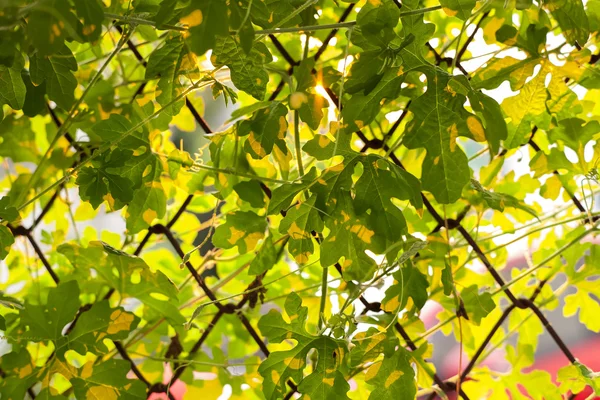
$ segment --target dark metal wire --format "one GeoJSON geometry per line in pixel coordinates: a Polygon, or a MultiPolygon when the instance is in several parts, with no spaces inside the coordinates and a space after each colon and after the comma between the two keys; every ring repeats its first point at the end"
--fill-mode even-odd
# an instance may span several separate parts
{"type": "MultiPolygon", "coordinates": [[[[466,379],[492,338],[512,311],[516,309],[530,309],[542,323],[559,348],[571,363],[576,362],[575,358],[564,342],[558,335],[538,306],[534,302],[546,281],[540,281],[532,296],[527,299],[517,299],[508,288],[503,289],[505,294],[511,302],[483,341],[466,367],[460,374],[461,382],[466,379]]],[[[214,303],[218,311],[206,328],[199,339],[187,353],[190,359],[195,355],[224,314],[235,314],[266,357],[269,355],[268,347],[242,311],[246,298],[237,303],[222,304],[190,263],[186,261],[186,267],[199,286],[214,303]]],[[[472,236],[460,223],[468,211],[468,206],[453,219],[444,219],[436,210],[426,196],[422,194],[425,206],[437,223],[434,233],[446,227],[458,230],[499,285],[504,286],[505,282],[487,258],[472,236]]],[[[166,393],[170,399],[174,399],[168,388],[180,378],[188,365],[185,359],[175,362],[174,373],[168,385],[159,382],[152,384],[143,375],[127,352],[126,346],[115,340],[114,345],[121,357],[130,363],[132,372],[148,387],[148,396],[152,393],[166,393]]],[[[134,255],[140,255],[153,235],[164,235],[181,258],[185,255],[171,229],[187,208],[193,199],[193,195],[189,195],[166,226],[159,224],[152,226],[134,251],[134,255]]],[[[22,226],[10,227],[15,236],[24,236],[32,245],[37,255],[56,284],[60,281],[32,234],[33,230],[52,207],[64,187],[60,186],[52,196],[29,229],[22,226]]],[[[365,145],[360,151],[379,149],[390,150],[384,139],[368,139],[359,129],[356,133],[365,145]]],[[[289,73],[293,73],[293,67],[298,64],[274,35],[270,35],[270,39],[290,65],[289,73]]],[[[185,104],[198,124],[207,134],[213,131],[187,98],[185,104]]],[[[435,372],[432,377],[438,388],[447,394],[456,391],[456,383],[442,380],[435,372]]],[[[415,351],[417,347],[401,324],[397,322],[395,328],[410,350],[415,351]]],[[[364,312],[383,312],[380,303],[369,302],[361,295],[360,300],[365,307],[364,312]]],[[[318,60],[338,30],[332,30],[315,54],[313,59],[318,60]]],[[[463,45],[457,56],[456,66],[467,75],[468,74],[460,64],[460,59],[474,36],[475,31],[463,45]]],[[[399,117],[384,138],[391,136],[405,117],[410,104],[410,100],[399,117]]],[[[130,39],[126,44],[141,64],[147,64],[134,43],[130,39]]],[[[452,59],[444,58],[429,46],[438,65],[445,61],[451,63],[452,59]]],[[[353,10],[354,2],[345,9],[339,20],[343,22],[353,10]]],[[[297,390],[296,384],[288,379],[290,389],[285,398],[291,398],[297,390]]],[[[90,309],[90,303],[81,307],[70,329],[74,326],[79,316],[90,309]]],[[[586,212],[581,202],[572,194],[571,200],[581,212],[586,212]]],[[[66,136],[70,146],[77,151],[81,150],[78,144],[71,136],[66,136]]],[[[392,151],[389,158],[400,167],[405,168],[392,151]]],[[[335,104],[341,104],[331,89],[326,88],[335,104]]],[[[61,123],[54,111],[50,110],[53,121],[60,127],[61,123]]],[[[282,90],[284,85],[283,80],[273,94],[273,99],[282,90]]],[[[528,143],[536,152],[541,150],[532,139],[528,143]]],[[[107,299],[114,293],[115,289],[111,288],[103,298],[107,299]]],[[[36,398],[32,388],[28,388],[28,393],[31,398],[36,398]]],[[[459,394],[465,399],[469,399],[461,388],[459,394]]],[[[270,198],[270,190],[264,185],[263,189],[270,198]]],[[[336,263],[335,267],[341,275],[342,267],[336,263]]],[[[479,20],[475,32],[479,27],[486,14],[479,20]]],[[[600,57],[592,57],[591,63],[596,62],[600,57]]],[[[0,369],[0,378],[7,375],[0,369]]],[[[437,394],[433,392],[430,398],[435,398],[437,394]]],[[[121,26],[115,27],[122,34],[121,26]]]]}

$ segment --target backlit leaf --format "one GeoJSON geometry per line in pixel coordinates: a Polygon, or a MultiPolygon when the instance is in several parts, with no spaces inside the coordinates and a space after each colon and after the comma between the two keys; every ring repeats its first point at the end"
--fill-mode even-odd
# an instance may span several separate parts
{"type": "MultiPolygon", "coordinates": [[[[266,92],[266,87],[269,77],[263,66],[271,61],[272,58],[270,52],[264,44],[258,43],[253,47],[249,54],[246,54],[240,45],[231,36],[218,41],[213,51],[212,63],[216,66],[227,65],[231,72],[231,79],[233,83],[238,89],[246,92],[258,100],[263,100],[266,92]]],[[[222,1],[220,0],[213,0],[213,3],[222,1]]]]}
{"type": "Polygon", "coordinates": [[[275,146],[279,147],[282,151],[287,151],[287,147],[285,143],[285,138],[287,130],[287,122],[286,117],[288,110],[284,105],[278,102],[273,102],[268,108],[262,109],[255,112],[252,120],[243,121],[239,127],[239,136],[247,136],[244,148],[253,158],[260,159],[270,154],[275,146]]]}
{"type": "Polygon", "coordinates": [[[286,392],[286,383],[289,378],[298,383],[298,391],[307,397],[320,399],[337,398],[348,399],[347,392],[350,388],[339,369],[347,355],[347,350],[344,343],[326,336],[309,334],[306,329],[306,324],[308,308],[303,306],[301,298],[296,293],[291,293],[287,298],[285,304],[285,310],[291,322],[287,323],[279,312],[272,310],[261,318],[258,325],[263,335],[267,336],[273,342],[277,343],[287,339],[293,340],[297,343],[291,350],[274,352],[259,366],[259,372],[264,378],[263,387],[265,398],[270,399],[282,398],[286,392]],[[319,359],[312,373],[304,378],[303,371],[307,362],[308,352],[312,349],[316,349],[319,359]]]}
{"type": "Polygon", "coordinates": [[[223,248],[230,248],[237,246],[241,254],[245,253],[254,249],[258,241],[264,237],[265,231],[267,224],[266,219],[250,211],[237,211],[227,215],[225,223],[216,228],[213,238],[213,243],[217,246],[223,248]]]}
{"type": "Polygon", "coordinates": [[[309,257],[314,251],[312,233],[322,232],[323,228],[323,221],[319,211],[315,206],[316,200],[316,196],[312,195],[306,202],[300,202],[288,210],[285,217],[280,224],[279,231],[284,234],[288,234],[290,238],[288,248],[291,255],[295,257],[296,261],[301,264],[307,262],[309,257]]]}

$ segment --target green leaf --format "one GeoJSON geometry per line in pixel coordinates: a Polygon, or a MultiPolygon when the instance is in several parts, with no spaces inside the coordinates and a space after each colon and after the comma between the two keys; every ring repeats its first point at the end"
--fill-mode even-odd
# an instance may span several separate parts
{"type": "Polygon", "coordinates": [[[30,57],[30,71],[32,82],[36,85],[40,85],[45,82],[48,97],[60,107],[68,111],[75,102],[74,91],[78,83],[72,71],[77,71],[78,67],[77,63],[71,51],[65,44],[57,50],[55,55],[48,56],[44,56],[39,52],[30,57]]]}
{"type": "Polygon", "coordinates": [[[552,142],[562,141],[567,146],[576,152],[580,161],[585,161],[585,152],[584,152],[586,144],[600,133],[600,123],[597,121],[591,121],[587,122],[579,118],[568,118],[558,122],[558,126],[549,131],[549,137],[552,142]]]}
{"type": "Polygon", "coordinates": [[[254,3],[249,1],[246,5],[244,0],[237,2],[232,2],[228,5],[231,7],[230,22],[231,30],[238,32],[238,36],[242,47],[246,54],[249,54],[253,45],[255,38],[255,32],[252,23],[252,18],[249,18],[250,14],[252,11],[254,3]]]}
{"type": "Polygon", "coordinates": [[[579,312],[579,320],[583,324],[590,330],[594,332],[600,332],[600,323],[596,317],[600,311],[600,303],[597,298],[600,298],[600,289],[594,281],[598,275],[598,265],[597,263],[600,258],[600,249],[597,245],[593,245],[590,250],[589,254],[585,258],[585,263],[583,267],[577,269],[573,268],[567,268],[566,273],[570,287],[574,288],[575,292],[564,297],[564,304],[563,313],[565,317],[570,317],[579,312]]]}
{"type": "Polygon", "coordinates": [[[11,399],[22,399],[26,397],[27,389],[38,381],[37,374],[40,370],[35,365],[29,352],[23,347],[7,354],[4,354],[0,360],[3,371],[12,373],[0,380],[0,394],[4,397],[11,399]]]}
{"type": "Polygon", "coordinates": [[[154,220],[163,218],[166,212],[166,206],[167,200],[165,192],[160,183],[154,185],[154,181],[144,185],[141,189],[136,191],[127,209],[127,229],[132,233],[136,233],[147,228],[152,225],[154,220]]]}
{"type": "Polygon", "coordinates": [[[386,354],[382,362],[371,366],[366,375],[365,381],[374,387],[369,396],[369,400],[407,400],[415,398],[417,390],[414,371],[411,365],[412,358],[409,352],[400,346],[395,351],[386,354]]]}
{"type": "Polygon", "coordinates": [[[253,275],[259,275],[269,270],[274,266],[277,261],[278,254],[276,249],[273,243],[273,238],[270,234],[263,242],[261,249],[257,253],[255,258],[251,262],[249,267],[248,274],[253,275]]]}
{"type": "Polygon", "coordinates": [[[481,92],[471,91],[468,96],[473,109],[483,120],[485,128],[485,137],[489,144],[491,154],[494,155],[498,153],[500,148],[500,142],[506,139],[508,134],[507,127],[501,108],[495,100],[481,92]]]}
{"type": "Polygon", "coordinates": [[[20,218],[19,212],[17,210],[14,206],[11,206],[11,200],[9,196],[3,196],[0,200],[0,218],[5,221],[10,222],[15,221],[20,218]]]}
{"type": "Polygon", "coordinates": [[[313,168],[302,178],[302,183],[294,183],[284,184],[274,189],[270,200],[267,213],[269,215],[275,214],[288,209],[295,197],[301,192],[310,186],[316,178],[317,172],[315,168],[313,168]]]}
{"type": "MultiPolygon", "coordinates": [[[[290,18],[290,16],[298,6],[303,4],[304,2],[284,0],[262,0],[258,1],[253,1],[251,9],[252,22],[262,27],[267,28],[273,27],[276,23],[279,27],[282,20],[290,18]]],[[[288,20],[282,27],[295,26],[302,22],[300,15],[297,15],[288,20]]],[[[249,0],[241,0],[245,3],[249,4],[249,0]]]]}
{"type": "Polygon", "coordinates": [[[356,183],[355,209],[358,214],[364,214],[369,211],[368,219],[377,232],[385,236],[389,245],[396,243],[406,231],[406,221],[399,207],[393,203],[391,199],[408,200],[420,211],[423,205],[420,190],[420,183],[414,176],[379,157],[375,155],[369,155],[359,161],[363,166],[363,173],[356,183]]]}
{"type": "Polygon", "coordinates": [[[229,121],[233,121],[241,117],[252,114],[257,111],[263,109],[268,108],[274,103],[270,101],[258,101],[250,105],[241,107],[235,110],[231,113],[231,117],[229,121]]]}
{"type": "MultiPolygon", "coordinates": [[[[146,398],[146,386],[140,380],[126,378],[132,366],[128,361],[112,359],[100,362],[89,361],[78,369],[65,362],[54,359],[48,369],[47,374],[51,376],[59,374],[72,384],[75,398],[98,398],[113,399],[140,400],[146,398]]],[[[50,387],[47,387],[35,397],[48,398],[54,398],[50,392],[50,387]]]]}
{"type": "Polygon", "coordinates": [[[427,247],[428,242],[417,239],[410,237],[405,243],[405,250],[396,261],[397,264],[401,266],[411,258],[417,255],[419,252],[427,247]]]}
{"type": "Polygon", "coordinates": [[[64,354],[69,350],[73,350],[83,355],[87,353],[104,354],[108,354],[108,349],[104,343],[104,339],[117,340],[126,339],[131,331],[135,329],[139,323],[140,319],[133,314],[125,311],[122,307],[111,308],[107,300],[103,300],[93,305],[89,310],[82,313],[78,319],[74,329],[66,336],[61,338],[58,342],[56,351],[59,358],[64,360],[64,354]]]}
{"type": "Polygon", "coordinates": [[[23,306],[20,301],[19,301],[12,297],[4,295],[1,291],[0,294],[0,305],[10,309],[21,309],[24,307],[23,306]]]}
{"type": "Polygon", "coordinates": [[[241,181],[241,178],[237,176],[236,172],[253,175],[256,173],[250,166],[245,152],[240,150],[240,140],[237,136],[235,130],[235,125],[231,128],[221,133],[215,134],[211,139],[211,143],[209,147],[211,157],[212,165],[217,168],[228,169],[232,170],[232,166],[236,167],[233,174],[215,173],[215,187],[218,189],[221,196],[226,197],[234,191],[233,186],[241,181]]]}
{"type": "Polygon", "coordinates": [[[508,127],[508,136],[503,145],[509,149],[515,148],[525,143],[532,130],[534,124],[540,125],[545,123],[548,118],[546,107],[547,92],[545,82],[548,70],[546,66],[543,66],[538,75],[525,84],[517,95],[505,99],[502,103],[502,108],[505,114],[510,120],[508,127]]]}
{"type": "MultiPolygon", "coordinates": [[[[167,199],[161,180],[161,176],[164,170],[162,158],[153,151],[148,132],[143,130],[132,132],[133,124],[123,116],[112,114],[108,120],[104,120],[93,126],[92,131],[108,143],[127,133],[129,136],[122,140],[119,148],[109,153],[103,161],[95,163],[94,167],[102,169],[104,174],[117,175],[122,178],[118,181],[125,184],[125,179],[130,182],[127,187],[119,187],[119,192],[112,196],[113,189],[109,186],[110,195],[106,198],[111,208],[118,209],[128,204],[127,217],[127,229],[133,234],[149,227],[156,218],[161,218],[165,216],[167,199]]],[[[98,192],[103,188],[95,189],[91,193],[98,192]]]]}
{"type": "Polygon", "coordinates": [[[97,123],[92,126],[92,132],[99,136],[104,142],[112,142],[120,138],[124,134],[134,127],[129,120],[123,116],[118,114],[111,114],[109,118],[101,121],[97,123]]]}
{"type": "Polygon", "coordinates": [[[331,123],[330,130],[335,136],[335,141],[330,139],[326,134],[317,134],[310,140],[306,142],[302,149],[308,154],[320,161],[327,160],[337,155],[341,155],[351,157],[355,157],[355,152],[350,147],[351,131],[338,129],[337,123],[331,123]]]}
{"type": "Polygon", "coordinates": [[[201,2],[192,2],[189,8],[183,11],[183,16],[182,21],[189,26],[190,40],[191,49],[198,55],[204,54],[208,49],[214,49],[217,45],[218,39],[228,36],[229,25],[228,18],[229,13],[226,2],[222,0],[204,0],[201,2]]]}
{"type": "Polygon", "coordinates": [[[218,247],[227,249],[237,246],[240,254],[245,253],[254,249],[258,241],[263,238],[267,225],[266,219],[250,211],[237,211],[227,215],[225,223],[216,228],[212,240],[214,245],[218,247]]]}
{"type": "Polygon", "coordinates": [[[475,325],[479,325],[482,319],[488,315],[496,306],[489,292],[484,292],[480,294],[477,285],[472,285],[463,290],[460,295],[469,318],[475,325]]]}
{"type": "Polygon", "coordinates": [[[394,280],[394,285],[387,289],[385,297],[382,302],[383,310],[395,313],[403,309],[407,306],[409,297],[412,301],[412,304],[419,310],[423,307],[428,298],[428,294],[427,290],[429,283],[426,277],[414,266],[409,263],[401,267],[397,272],[393,274],[394,280]]]}
{"type": "Polygon", "coordinates": [[[569,44],[583,47],[588,40],[589,34],[589,26],[588,19],[581,0],[550,0],[544,4],[552,14],[554,18],[558,21],[560,27],[569,44]]]}
{"type": "Polygon", "coordinates": [[[353,346],[350,352],[349,367],[354,368],[359,366],[362,364],[375,360],[384,353],[389,354],[394,351],[398,343],[398,339],[391,331],[385,332],[378,331],[376,328],[371,327],[365,332],[358,332],[352,339],[353,346]]]}
{"type": "Polygon", "coordinates": [[[289,235],[288,250],[300,265],[307,262],[309,257],[314,251],[312,232],[321,232],[323,229],[323,222],[318,210],[315,207],[317,197],[314,195],[304,202],[300,202],[288,210],[285,217],[281,222],[279,228],[280,233],[289,235]]]}
{"type": "Polygon", "coordinates": [[[287,389],[286,382],[291,379],[298,384],[298,389],[300,393],[313,399],[320,399],[324,400],[332,398],[349,399],[346,393],[350,388],[339,368],[343,365],[347,350],[344,342],[320,335],[313,335],[306,331],[308,308],[302,306],[302,301],[298,295],[292,292],[285,301],[285,310],[291,322],[287,324],[279,311],[271,310],[259,320],[258,326],[262,334],[266,336],[271,342],[278,343],[286,339],[297,341],[292,350],[272,352],[261,364],[258,371],[263,377],[263,393],[266,399],[277,399],[285,396],[287,389]],[[303,373],[308,353],[313,348],[318,352],[318,360],[312,373],[304,378],[303,373]]]}
{"type": "Polygon", "coordinates": [[[213,50],[212,63],[217,67],[225,65],[230,69],[232,82],[238,89],[246,92],[258,100],[263,100],[265,96],[267,84],[269,80],[269,75],[263,67],[272,61],[272,57],[267,47],[262,43],[256,43],[248,55],[237,42],[232,37],[227,37],[219,40],[213,50]]]}
{"type": "Polygon", "coordinates": [[[325,220],[325,225],[330,229],[330,233],[321,244],[321,265],[328,266],[335,264],[343,256],[345,261],[341,263],[345,280],[355,280],[362,281],[371,277],[377,266],[376,262],[364,251],[371,250],[377,254],[383,251],[382,241],[364,217],[358,217],[355,213],[351,198],[348,194],[340,194],[336,199],[336,207],[325,220]]]}
{"type": "Polygon", "coordinates": [[[87,248],[71,244],[63,244],[58,247],[58,251],[66,257],[76,270],[95,270],[98,274],[98,279],[116,289],[123,298],[129,297],[138,299],[146,306],[165,318],[177,329],[182,328],[186,320],[178,310],[178,290],[162,271],[152,272],[148,266],[142,259],[117,250],[102,242],[92,241],[87,248]]]}
{"type": "Polygon", "coordinates": [[[427,151],[422,167],[421,181],[424,189],[430,191],[435,197],[438,202],[446,204],[455,202],[460,196],[463,187],[469,182],[470,172],[466,155],[457,143],[457,137],[462,136],[472,138],[478,141],[485,141],[484,127],[478,117],[470,113],[464,109],[465,96],[456,92],[448,85],[453,78],[440,69],[428,68],[423,71],[427,77],[427,92],[412,102],[410,109],[414,116],[408,127],[404,143],[408,148],[417,148],[424,147],[427,151]]]}
{"type": "Polygon", "coordinates": [[[102,32],[102,24],[104,20],[104,11],[101,3],[97,0],[75,0],[75,7],[78,17],[83,20],[85,25],[82,31],[83,36],[89,41],[93,41],[99,38],[102,32]]]}
{"type": "Polygon", "coordinates": [[[261,159],[272,153],[274,145],[278,147],[284,152],[287,152],[287,147],[285,143],[285,138],[287,130],[287,121],[286,117],[288,112],[287,108],[280,102],[273,102],[268,108],[262,109],[255,112],[251,120],[242,121],[239,126],[238,134],[241,136],[248,136],[244,146],[245,151],[249,153],[254,159],[261,159]]]}
{"type": "MultiPolygon", "coordinates": [[[[312,58],[308,58],[301,60],[299,65],[293,69],[293,75],[296,80],[296,91],[301,92],[307,93],[315,87],[317,83],[317,77],[312,72],[315,66],[315,60],[312,58]]],[[[346,82],[345,86],[348,84],[346,82]]]]}
{"type": "Polygon", "coordinates": [[[405,72],[423,66],[430,66],[431,64],[425,59],[424,55],[427,48],[426,45],[436,29],[434,24],[425,23],[423,19],[423,15],[417,12],[423,5],[420,0],[404,0],[402,3],[402,11],[407,12],[414,11],[415,15],[405,15],[401,17],[402,28],[401,37],[405,42],[412,35],[415,39],[408,43],[400,54],[405,72]]]}
{"type": "Polygon", "coordinates": [[[356,28],[356,32],[353,32],[353,42],[366,50],[377,47],[383,49],[387,48],[391,41],[397,36],[394,30],[400,19],[400,11],[393,0],[386,0],[382,1],[377,1],[367,2],[361,9],[356,18],[357,23],[356,28]]]}
{"type": "Polygon", "coordinates": [[[78,174],[76,182],[80,187],[80,196],[82,200],[89,201],[95,209],[106,200],[116,199],[124,203],[129,203],[133,198],[133,185],[130,180],[117,174],[106,172],[110,168],[116,168],[124,166],[127,152],[117,150],[107,153],[102,161],[102,165],[98,168],[88,167],[83,168],[78,174]]]}
{"type": "Polygon", "coordinates": [[[311,129],[315,130],[319,128],[322,119],[324,115],[322,110],[329,107],[329,104],[325,98],[317,94],[301,94],[307,97],[305,102],[304,98],[299,109],[299,115],[300,119],[308,125],[311,129]]]}
{"type": "Polygon", "coordinates": [[[21,323],[28,328],[29,341],[38,342],[49,340],[56,342],[63,337],[63,330],[67,324],[73,321],[80,306],[79,296],[80,292],[79,287],[76,281],[68,281],[59,284],[56,288],[49,289],[47,302],[43,305],[34,305],[26,302],[20,311],[21,323]]]}
{"type": "Polygon", "coordinates": [[[22,54],[17,53],[11,66],[0,65],[0,104],[7,104],[12,108],[16,110],[22,109],[24,105],[26,96],[26,88],[21,73],[25,64],[22,54]]]}
{"type": "Polygon", "coordinates": [[[204,303],[199,305],[199,306],[195,308],[193,313],[189,320],[187,321],[185,325],[185,329],[187,330],[191,329],[194,320],[199,316],[206,306],[210,304],[211,303],[204,303]]]}
{"type": "MultiPolygon", "coordinates": [[[[18,118],[13,114],[9,114],[0,124],[0,136],[1,140],[0,147],[0,156],[10,158],[14,163],[25,162],[38,162],[40,155],[39,149],[35,140],[36,136],[35,132],[32,130],[30,121],[26,118],[18,118]]],[[[13,200],[16,200],[16,196],[14,196],[13,200]]]]}
{"type": "Polygon", "coordinates": [[[0,225],[0,261],[6,258],[10,251],[11,247],[14,243],[14,238],[10,229],[3,225],[0,225]]]}
{"type": "Polygon", "coordinates": [[[180,14],[183,10],[182,8],[178,8],[179,0],[161,0],[160,3],[159,8],[155,15],[154,20],[159,28],[162,27],[163,24],[168,23],[174,19],[176,15],[180,14]]]}
{"type": "Polygon", "coordinates": [[[470,82],[474,89],[494,89],[507,80],[510,84],[511,90],[516,91],[521,89],[525,85],[526,81],[534,72],[534,68],[540,61],[536,58],[528,58],[524,60],[519,60],[509,56],[502,58],[492,58],[486,65],[475,71],[474,75],[470,82]]]}
{"type": "MultiPolygon", "coordinates": [[[[145,78],[150,79],[160,76],[156,89],[156,100],[160,105],[165,106],[171,102],[179,95],[183,88],[179,81],[179,75],[187,73],[196,68],[196,61],[192,54],[189,52],[182,35],[178,33],[171,33],[168,37],[164,44],[150,55],[146,69],[145,78]]],[[[178,114],[185,101],[181,100],[170,107],[164,112],[172,117],[178,114]]]]}
{"type": "MultiPolygon", "coordinates": [[[[111,114],[110,118],[99,122],[92,127],[92,132],[97,135],[105,142],[111,142],[126,134],[130,135],[120,141],[120,149],[114,151],[120,151],[120,156],[109,156],[113,161],[107,164],[102,164],[107,173],[119,175],[129,180],[134,191],[134,210],[143,213],[150,209],[156,213],[156,217],[160,218],[164,215],[166,204],[166,198],[163,202],[164,192],[160,179],[164,169],[162,160],[153,150],[150,141],[150,134],[142,129],[132,132],[134,124],[125,117],[117,114],[111,114]],[[153,196],[146,205],[144,194],[153,196]]],[[[150,224],[150,214],[146,225],[141,222],[137,225],[130,223],[133,229],[143,229],[150,224]]],[[[121,204],[116,204],[114,208],[122,208],[125,202],[121,204]]],[[[108,199],[112,208],[111,202],[115,199],[108,199]]]]}
{"type": "Polygon", "coordinates": [[[265,206],[265,195],[260,182],[256,180],[252,179],[253,180],[240,182],[233,186],[233,188],[241,199],[249,203],[252,207],[257,208],[261,208],[265,206]]]}
{"type": "Polygon", "coordinates": [[[476,0],[441,0],[440,3],[444,12],[451,17],[455,16],[463,21],[468,19],[471,15],[472,11],[476,4],[476,0]]]}
{"type": "Polygon", "coordinates": [[[411,175],[382,158],[373,154],[367,155],[354,152],[346,152],[344,162],[326,169],[309,189],[318,196],[315,205],[327,215],[326,224],[331,231],[321,246],[321,260],[324,265],[330,265],[338,261],[341,256],[345,257],[345,263],[349,268],[349,277],[357,273],[356,279],[369,276],[374,272],[375,263],[364,251],[369,250],[377,254],[384,253],[387,247],[397,243],[406,232],[406,223],[401,210],[392,201],[393,197],[399,200],[409,200],[419,210],[423,207],[418,181],[411,175]],[[353,183],[352,175],[358,166],[362,167],[361,175],[357,182],[353,183]],[[364,264],[363,268],[356,264],[357,258],[364,264]]]}
{"type": "Polygon", "coordinates": [[[23,70],[21,74],[26,90],[25,100],[23,106],[23,110],[24,114],[30,117],[45,113],[47,109],[47,104],[45,99],[46,91],[46,85],[45,81],[40,85],[37,86],[32,83],[31,77],[29,71],[23,70]]]}
{"type": "Polygon", "coordinates": [[[594,372],[584,365],[577,361],[573,364],[565,366],[559,369],[557,376],[557,380],[560,384],[560,392],[566,395],[569,391],[575,394],[582,392],[588,386],[592,388],[594,394],[598,395],[600,392],[600,375],[596,372],[594,372]]]}
{"type": "Polygon", "coordinates": [[[358,59],[352,63],[349,75],[344,85],[344,91],[347,93],[352,94],[360,92],[369,93],[376,87],[381,80],[383,76],[382,70],[386,60],[386,53],[379,51],[368,51],[357,55],[358,59]]]}
{"type": "Polygon", "coordinates": [[[398,73],[401,71],[397,68],[392,68],[387,70],[375,88],[367,94],[363,94],[359,93],[352,96],[343,109],[342,114],[345,123],[349,125],[348,129],[354,130],[361,129],[373,121],[380,110],[382,99],[393,99],[399,96],[404,76],[398,73]]]}
{"type": "Polygon", "coordinates": [[[514,368],[507,374],[500,377],[493,376],[485,366],[477,383],[478,387],[474,387],[466,382],[464,386],[465,392],[473,393],[474,391],[478,393],[484,392],[491,397],[502,396],[516,397],[521,396],[525,393],[527,397],[539,400],[545,400],[549,399],[558,400],[562,398],[549,373],[545,371],[536,370],[526,373],[522,371],[525,361],[529,366],[529,360],[533,361],[533,350],[532,346],[519,346],[517,351],[511,346],[506,346],[507,354],[506,358],[513,364],[514,368]]]}
{"type": "Polygon", "coordinates": [[[492,192],[484,188],[478,181],[471,179],[471,185],[473,189],[481,194],[481,196],[488,206],[495,210],[503,212],[505,207],[513,207],[524,211],[536,218],[538,218],[537,213],[532,208],[528,206],[522,201],[510,195],[496,192],[492,192]]]}
{"type": "Polygon", "coordinates": [[[80,39],[78,30],[81,30],[81,24],[70,10],[71,6],[67,0],[42,0],[35,3],[33,8],[29,14],[27,26],[27,34],[39,54],[43,56],[56,53],[62,53],[64,50],[64,41],[66,37],[71,36],[80,39]]]}

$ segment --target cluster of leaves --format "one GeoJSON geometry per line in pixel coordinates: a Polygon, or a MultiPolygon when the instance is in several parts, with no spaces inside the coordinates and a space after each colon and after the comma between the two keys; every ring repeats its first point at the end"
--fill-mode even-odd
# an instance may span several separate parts
{"type": "Polygon", "coordinates": [[[600,150],[599,58],[600,4],[597,0],[508,1],[348,0],[0,0],[0,155],[5,163],[0,204],[0,356],[0,398],[139,398],[155,392],[173,395],[183,383],[186,397],[219,398],[227,384],[234,397],[277,399],[297,392],[307,399],[411,399],[429,392],[455,390],[474,398],[499,396],[553,398],[590,388],[600,395],[599,375],[575,359],[555,376],[530,368],[545,324],[542,311],[558,308],[561,295],[570,288],[561,311],[566,318],[577,314],[585,329],[600,332],[599,247],[583,237],[592,236],[599,222],[593,204],[600,150]],[[426,339],[436,330],[455,335],[468,357],[476,357],[465,373],[474,379],[452,386],[441,381],[431,360],[435,349],[426,339]],[[480,365],[484,346],[503,347],[513,368],[504,375],[480,365]],[[510,246],[520,239],[535,250],[527,256],[529,268],[498,274],[507,264],[510,246]],[[427,303],[439,305],[438,324],[432,328],[422,312],[427,303]]]}

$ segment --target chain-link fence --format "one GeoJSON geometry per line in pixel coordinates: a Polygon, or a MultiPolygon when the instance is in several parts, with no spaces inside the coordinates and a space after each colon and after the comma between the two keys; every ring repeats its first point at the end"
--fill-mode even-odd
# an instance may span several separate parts
{"type": "MultiPolygon", "coordinates": [[[[576,359],[536,304],[536,299],[547,281],[541,280],[530,298],[517,298],[507,286],[505,281],[491,263],[470,233],[461,225],[461,221],[470,209],[469,205],[454,218],[444,219],[431,203],[426,196],[422,195],[423,202],[427,210],[437,223],[434,233],[442,229],[457,230],[466,241],[503,291],[510,303],[485,338],[467,365],[460,374],[460,381],[465,381],[494,335],[513,311],[517,309],[530,309],[541,322],[558,347],[571,363],[575,363],[576,359]]],[[[191,358],[202,348],[203,344],[225,314],[235,314],[266,357],[270,354],[268,347],[244,312],[244,307],[251,301],[252,293],[261,288],[263,278],[266,273],[259,275],[248,287],[241,301],[225,303],[219,301],[214,293],[191,263],[186,261],[185,266],[197,284],[213,303],[217,310],[198,340],[187,353],[191,358]]],[[[10,227],[14,235],[25,237],[56,284],[60,283],[59,279],[33,234],[34,230],[53,206],[64,186],[64,182],[56,190],[30,227],[18,226],[10,227]]],[[[130,363],[132,372],[148,387],[148,395],[155,393],[165,393],[171,400],[175,397],[170,391],[170,387],[178,380],[189,365],[182,359],[179,365],[175,364],[174,372],[167,384],[160,382],[150,382],[140,371],[122,343],[115,340],[114,346],[121,357],[130,363]]],[[[185,254],[171,229],[185,211],[193,199],[193,195],[189,195],[175,214],[166,225],[158,224],[152,225],[135,250],[133,254],[139,257],[153,235],[163,235],[183,260],[185,254]]],[[[386,138],[393,134],[407,114],[410,103],[409,101],[402,113],[382,139],[368,137],[359,129],[356,134],[364,144],[360,152],[382,149],[389,153],[389,159],[401,168],[405,168],[386,143],[386,138]]],[[[431,45],[426,44],[435,58],[437,66],[443,64],[454,65],[468,77],[468,72],[461,66],[461,59],[480,27],[482,21],[487,17],[487,13],[482,15],[474,30],[456,54],[456,60],[441,57],[431,45]]],[[[447,394],[457,391],[457,384],[453,381],[445,381],[433,372],[431,377],[437,387],[428,398],[432,399],[437,396],[440,390],[447,394]]],[[[300,65],[288,52],[275,35],[270,34],[269,38],[289,65],[288,73],[291,75],[295,67],[300,65]]],[[[212,133],[211,129],[192,103],[186,98],[186,105],[196,121],[205,133],[212,133]]],[[[400,323],[396,322],[393,326],[404,341],[407,348],[413,351],[417,350],[417,346],[400,323]]],[[[369,302],[362,295],[359,299],[364,307],[363,314],[385,312],[379,303],[369,302]]],[[[316,62],[320,58],[331,41],[339,31],[333,28],[313,57],[316,62]]],[[[127,43],[128,48],[145,67],[147,63],[131,39],[127,43]]],[[[69,331],[74,328],[79,317],[91,308],[91,303],[80,308],[74,321],[70,326],[69,331]]],[[[587,212],[579,200],[563,186],[570,196],[573,203],[581,213],[587,212]]],[[[269,100],[276,100],[285,84],[283,78],[271,95],[269,100]]],[[[338,22],[344,22],[356,5],[352,2],[341,15],[338,22]]],[[[77,151],[82,150],[71,134],[64,134],[71,147],[77,151]]],[[[340,100],[330,88],[324,87],[331,99],[338,107],[342,106],[340,100]]],[[[287,381],[289,389],[286,399],[292,398],[296,392],[296,382],[287,381]]],[[[534,128],[530,139],[527,145],[537,152],[541,151],[533,139],[537,128],[534,128]]],[[[49,106],[50,113],[55,124],[60,128],[61,122],[49,106]]],[[[467,317],[464,308],[459,307],[457,317],[467,317]]],[[[115,293],[115,288],[109,290],[103,299],[108,299],[115,293]]],[[[146,84],[141,84],[135,95],[142,94],[146,84]]],[[[30,397],[35,399],[36,395],[32,386],[28,391],[30,397]]],[[[270,197],[271,193],[267,186],[262,185],[265,194],[270,197]]],[[[599,57],[593,56],[589,63],[596,63],[599,57]]],[[[465,399],[469,399],[461,388],[460,395],[465,399]]],[[[336,270],[341,274],[343,269],[336,263],[336,270]]],[[[504,151],[496,156],[502,157],[507,153],[504,151]]],[[[116,29],[122,34],[122,30],[118,25],[116,29]]],[[[0,376],[5,376],[4,372],[0,370],[0,376]]],[[[82,158],[85,153],[79,152],[82,158]]],[[[586,219],[586,223],[594,222],[586,219]]]]}

